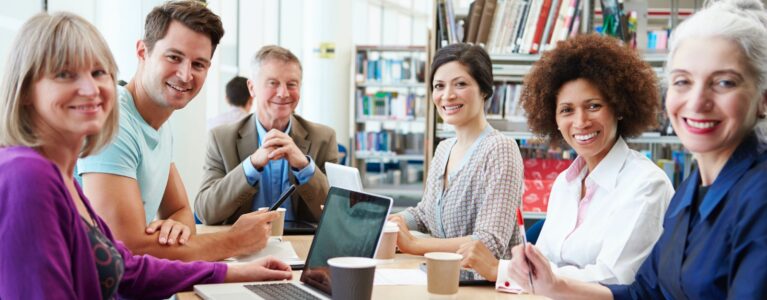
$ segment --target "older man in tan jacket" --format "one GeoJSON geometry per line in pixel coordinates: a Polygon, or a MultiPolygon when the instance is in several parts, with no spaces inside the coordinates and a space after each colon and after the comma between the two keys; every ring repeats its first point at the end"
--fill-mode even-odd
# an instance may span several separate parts
{"type": "Polygon", "coordinates": [[[264,46],[255,56],[252,63],[252,78],[248,80],[248,87],[257,104],[257,112],[234,123],[211,130],[204,168],[203,182],[195,201],[195,211],[204,224],[232,224],[243,214],[275,203],[282,192],[288,189],[291,184],[295,184],[298,192],[282,205],[286,210],[286,220],[318,221],[329,187],[324,171],[324,162],[337,162],[338,156],[335,133],[331,128],[305,120],[293,112],[299,101],[302,70],[300,62],[289,50],[276,46],[264,46]]]}

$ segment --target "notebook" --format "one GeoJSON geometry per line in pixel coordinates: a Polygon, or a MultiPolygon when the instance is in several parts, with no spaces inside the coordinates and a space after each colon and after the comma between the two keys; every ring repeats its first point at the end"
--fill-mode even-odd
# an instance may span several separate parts
{"type": "Polygon", "coordinates": [[[348,190],[337,187],[330,187],[321,219],[307,256],[306,263],[299,282],[268,282],[194,285],[194,293],[205,299],[329,299],[332,294],[330,280],[330,274],[327,260],[334,257],[352,256],[373,258],[382,234],[383,226],[391,209],[392,198],[348,190]]]}

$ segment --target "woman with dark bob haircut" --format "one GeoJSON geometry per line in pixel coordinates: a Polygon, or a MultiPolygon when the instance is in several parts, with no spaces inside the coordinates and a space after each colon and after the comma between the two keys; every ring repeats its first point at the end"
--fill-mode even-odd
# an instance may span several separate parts
{"type": "MultiPolygon", "coordinates": [[[[590,282],[613,283],[631,283],[640,264],[649,253],[662,231],[662,219],[673,193],[673,187],[664,172],[642,154],[628,148],[623,136],[636,136],[654,124],[659,105],[658,90],[653,70],[632,50],[622,46],[613,38],[590,35],[584,35],[559,43],[555,49],[543,54],[526,78],[522,99],[531,130],[552,140],[564,141],[574,149],[578,156],[569,168],[558,176],[552,187],[548,204],[547,217],[536,246],[550,262],[555,274],[590,282]]],[[[478,263],[472,265],[483,276],[496,280],[500,289],[519,287],[509,277],[511,264],[507,261],[498,262],[476,248],[471,254],[478,263]]]]}
{"type": "Polygon", "coordinates": [[[495,258],[510,258],[510,248],[521,241],[515,226],[515,213],[521,202],[523,183],[523,163],[516,142],[491,127],[485,119],[485,102],[493,95],[493,80],[491,59],[482,47],[466,44],[453,44],[439,50],[435,55],[431,70],[432,86],[432,101],[444,122],[454,127],[456,136],[442,141],[437,148],[429,170],[424,198],[419,204],[391,217],[400,227],[397,244],[402,252],[419,255],[435,251],[456,252],[463,244],[482,245],[495,258]],[[431,234],[433,238],[415,239],[407,229],[417,230],[431,234]]]}

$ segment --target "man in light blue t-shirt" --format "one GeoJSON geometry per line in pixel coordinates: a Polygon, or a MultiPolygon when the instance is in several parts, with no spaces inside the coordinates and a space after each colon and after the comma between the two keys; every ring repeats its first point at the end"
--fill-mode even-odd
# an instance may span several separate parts
{"type": "Polygon", "coordinates": [[[124,88],[118,88],[120,115],[118,134],[109,146],[99,153],[78,161],[76,173],[80,176],[84,192],[97,212],[108,224],[116,238],[122,241],[136,254],[148,254],[162,258],[186,260],[219,260],[234,256],[253,253],[265,247],[271,228],[269,223],[277,213],[253,213],[242,216],[228,231],[196,235],[194,219],[180,174],[172,160],[173,141],[170,125],[166,122],[175,110],[184,108],[198,93],[204,83],[214,50],[224,33],[220,18],[197,1],[171,1],[154,8],[147,17],[144,38],[137,42],[136,52],[139,63],[136,74],[124,88]]]}

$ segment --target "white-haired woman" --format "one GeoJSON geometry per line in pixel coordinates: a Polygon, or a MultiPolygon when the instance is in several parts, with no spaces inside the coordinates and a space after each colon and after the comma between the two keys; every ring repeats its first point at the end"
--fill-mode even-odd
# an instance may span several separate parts
{"type": "Polygon", "coordinates": [[[557,277],[551,270],[546,260],[531,244],[513,248],[513,279],[530,291],[528,271],[532,271],[535,292],[554,298],[587,299],[763,299],[767,293],[767,176],[767,152],[755,129],[759,119],[764,119],[767,100],[767,16],[762,3],[757,0],[724,0],[716,3],[697,13],[680,25],[672,34],[670,51],[665,81],[669,84],[666,101],[667,113],[682,143],[696,158],[699,168],[679,187],[668,209],[664,222],[664,231],[649,257],[640,268],[633,284],[603,286],[557,277]]]}

